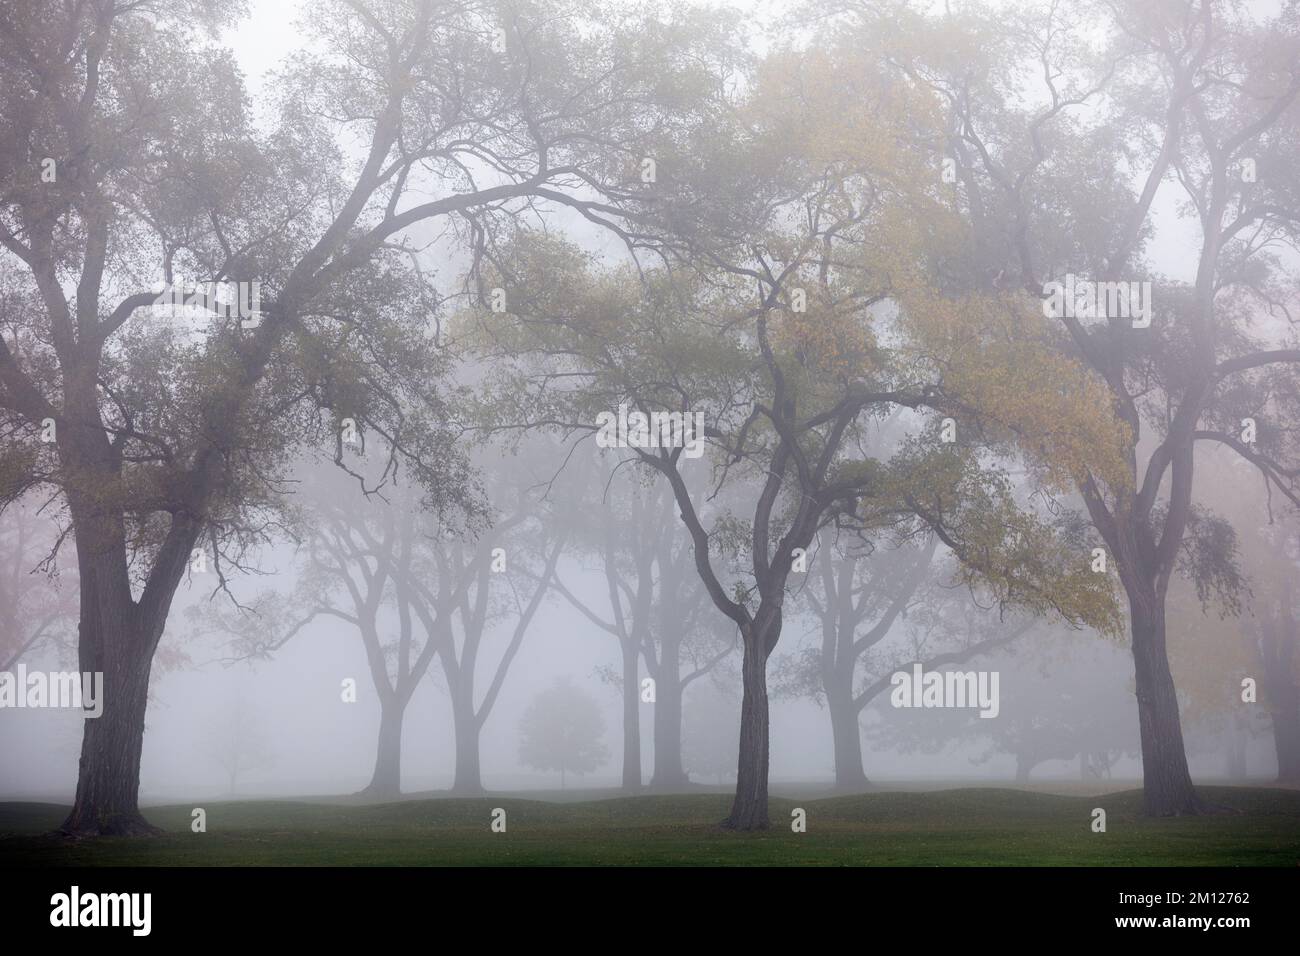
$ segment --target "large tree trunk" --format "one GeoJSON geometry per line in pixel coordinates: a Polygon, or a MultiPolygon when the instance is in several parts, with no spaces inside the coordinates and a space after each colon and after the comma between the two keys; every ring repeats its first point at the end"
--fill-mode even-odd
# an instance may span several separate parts
{"type": "MultiPolygon", "coordinates": [[[[92,423],[99,422],[94,370],[82,369],[65,387],[67,417],[75,424],[59,431],[59,455],[64,468],[80,477],[66,492],[76,544],[79,579],[79,617],[78,658],[81,672],[103,673],[101,717],[83,720],[83,737],[75,802],[60,831],[70,835],[143,835],[161,832],[143,819],[138,806],[139,779],[152,661],[176,592],[201,529],[199,517],[186,511],[174,513],[138,601],[133,596],[125,520],[119,495],[121,466],[102,429],[92,423]]],[[[199,499],[211,487],[198,488],[199,499]]]]}
{"type": "Polygon", "coordinates": [[[834,747],[836,790],[859,790],[867,786],[868,782],[864,771],[861,747],[860,729],[858,720],[859,712],[853,697],[851,685],[842,681],[826,688],[828,710],[831,722],[834,747]]]}
{"type": "Polygon", "coordinates": [[[455,794],[479,794],[484,792],[481,776],[480,751],[480,725],[470,698],[464,694],[453,694],[453,717],[456,746],[455,774],[452,789],[455,794]]]}
{"type": "Polygon", "coordinates": [[[744,653],[742,666],[743,692],[736,791],[731,812],[722,825],[730,829],[745,830],[765,829],[769,826],[768,807],[769,735],[769,705],[766,681],[766,668],[770,645],[767,636],[761,629],[751,625],[743,629],[744,653]]]}
{"type": "Polygon", "coordinates": [[[376,759],[371,781],[360,793],[367,796],[383,798],[395,798],[401,795],[401,747],[405,702],[394,696],[381,698],[381,716],[376,759]]]}
{"type": "Polygon", "coordinates": [[[651,785],[654,789],[666,791],[679,789],[690,783],[683,767],[681,740],[682,736],[682,688],[680,676],[680,637],[665,634],[661,640],[659,673],[654,708],[654,769],[651,785]]]}
{"type": "Polygon", "coordinates": [[[146,822],[138,807],[139,779],[153,648],[154,644],[133,631],[130,612],[122,618],[109,615],[83,615],[80,631],[79,660],[82,672],[102,672],[103,711],[99,718],[83,720],[83,735],[76,795],[72,810],[60,828],[63,833],[76,836],[106,835],[113,836],[151,835],[162,831],[146,822]]]}
{"type": "Polygon", "coordinates": [[[635,643],[629,641],[630,646],[624,645],[622,659],[623,705],[623,751],[622,786],[625,791],[634,792],[641,789],[641,749],[639,711],[640,693],[638,664],[639,650],[635,643]]]}
{"type": "MultiPolygon", "coordinates": [[[[450,694],[456,753],[452,792],[458,794],[482,794],[484,790],[481,779],[480,740],[481,724],[474,701],[474,673],[477,642],[466,642],[463,659],[457,665],[450,650],[443,653],[443,665],[450,694]]],[[[446,638],[448,648],[453,647],[449,634],[446,638]]]]}
{"type": "Polygon", "coordinates": [[[122,517],[81,498],[71,497],[80,581],[78,658],[80,671],[103,674],[101,717],[83,720],[83,737],[75,802],[60,831],[69,835],[147,835],[162,832],[145,821],[138,807],[139,778],[152,659],[196,532],[191,524],[175,524],[150,577],[148,602],[136,602],[131,594],[122,517]]]}
{"type": "Polygon", "coordinates": [[[1205,808],[1195,793],[1188,769],[1175,687],[1167,657],[1163,600],[1153,593],[1137,599],[1130,595],[1132,649],[1135,663],[1136,693],[1139,715],[1144,785],[1144,812],[1151,816],[1167,816],[1199,813],[1205,808]]]}

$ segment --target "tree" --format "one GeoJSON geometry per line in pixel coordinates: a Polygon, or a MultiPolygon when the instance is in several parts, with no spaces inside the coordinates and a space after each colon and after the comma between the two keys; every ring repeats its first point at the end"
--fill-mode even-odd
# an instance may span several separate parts
{"type": "Polygon", "coordinates": [[[665,596],[657,593],[654,566],[656,540],[665,533],[663,524],[655,520],[652,494],[634,484],[618,481],[616,473],[601,474],[593,468],[585,471],[578,480],[566,482],[570,495],[562,520],[578,527],[578,546],[597,557],[605,585],[604,608],[580,598],[557,574],[551,584],[563,598],[601,631],[617,639],[620,655],[619,671],[605,675],[618,690],[622,705],[622,788],[633,793],[642,786],[640,661],[647,643],[654,608],[665,596]],[[589,506],[594,493],[601,495],[599,509],[589,506]],[[600,490],[593,489],[594,479],[603,479],[600,490]],[[617,497],[620,505],[616,514],[612,501],[617,497]],[[621,495],[612,486],[619,484],[621,495]]]}
{"type": "MultiPolygon", "coordinates": [[[[687,686],[710,672],[734,650],[734,628],[714,613],[699,577],[690,570],[690,542],[675,518],[672,495],[663,485],[596,471],[602,481],[600,510],[571,503],[562,519],[580,527],[585,548],[597,555],[606,584],[608,613],[581,599],[557,577],[553,586],[593,624],[619,641],[622,668],[610,679],[620,690],[623,706],[623,789],[631,791],[641,788],[640,711],[643,703],[639,664],[643,657],[654,686],[654,768],[651,786],[666,791],[689,782],[682,764],[682,697],[687,686]]],[[[590,474],[583,474],[584,481],[566,482],[569,491],[585,502],[591,499],[590,474]]]]}
{"type": "MultiPolygon", "coordinates": [[[[768,727],[767,661],[779,640],[790,575],[820,529],[837,523],[896,528],[904,534],[929,526],[997,600],[1109,626],[1111,587],[1098,580],[1018,496],[993,456],[1023,454],[1042,486],[1067,484],[1087,449],[1120,450],[1106,402],[1077,401],[1097,394],[1074,364],[1050,353],[1042,314],[1000,295],[949,297],[925,276],[940,237],[910,232],[908,225],[947,221],[918,172],[921,150],[908,116],[929,114],[925,100],[902,98],[846,44],[833,53],[776,54],[735,113],[745,121],[713,177],[750,176],[739,212],[728,220],[742,237],[700,248],[683,270],[599,270],[577,250],[539,234],[522,238],[496,276],[519,306],[513,315],[476,317],[485,354],[516,372],[495,399],[515,412],[504,420],[589,436],[601,430],[596,417],[624,406],[640,416],[702,416],[715,490],[743,488],[744,512],[705,524],[701,507],[712,493],[694,493],[682,474],[684,444],[659,440],[656,427],[618,453],[667,482],[691,540],[694,565],[715,607],[739,629],[743,643],[741,739],[736,797],[725,827],[751,829],[767,827],[768,727]],[[874,423],[901,408],[914,412],[905,441],[874,441],[874,423]],[[743,576],[733,581],[716,563],[724,540],[746,542],[743,576]]],[[[714,224],[706,198],[699,218],[714,224]]],[[[743,190],[719,189],[728,200],[743,190]]]]}
{"type": "Polygon", "coordinates": [[[650,786],[659,790],[672,790],[690,782],[683,745],[684,696],[692,685],[706,676],[715,677],[718,669],[738,648],[736,628],[731,620],[717,613],[692,563],[693,541],[673,514],[675,499],[665,491],[662,481],[655,488],[660,494],[657,521],[666,531],[658,539],[655,560],[659,572],[657,614],[644,648],[647,669],[656,683],[656,699],[654,705],[654,771],[650,786]]]}
{"type": "Polygon", "coordinates": [[[855,535],[836,536],[828,530],[822,532],[808,581],[800,596],[814,614],[822,639],[783,661],[777,680],[777,693],[809,697],[826,707],[831,721],[837,789],[862,789],[868,782],[863,765],[860,720],[865,709],[890,687],[892,674],[910,670],[917,663],[927,672],[961,664],[1011,644],[1033,627],[1034,618],[1006,620],[1002,615],[982,614],[977,599],[947,585],[954,569],[950,560],[934,560],[939,540],[933,534],[918,542],[872,542],[855,535]]]}
{"type": "Polygon", "coordinates": [[[1293,160],[1300,138],[1300,23],[1289,4],[1274,15],[1214,0],[1168,3],[1040,4],[1016,13],[979,9],[935,18],[869,2],[854,5],[858,33],[884,45],[901,81],[937,93],[944,104],[947,134],[943,152],[953,168],[954,200],[968,220],[967,284],[1021,289],[1059,322],[1059,352],[1087,366],[1128,428],[1124,480],[1102,479],[1092,461],[1078,475],[1078,493],[1114,564],[1127,598],[1142,742],[1145,812],[1154,816],[1203,811],[1188,774],[1177,697],[1167,653],[1166,605],[1170,579],[1184,563],[1213,570],[1193,555],[1200,548],[1193,506],[1195,445],[1217,443],[1240,453],[1290,504],[1300,504],[1297,436],[1284,422],[1295,420],[1300,349],[1285,299],[1296,268],[1272,247],[1294,244],[1300,224],[1300,175],[1293,160]],[[1149,279],[1145,316],[1137,322],[1129,277],[1154,274],[1144,250],[1154,232],[1157,195],[1177,189],[1198,242],[1192,281],[1149,279]],[[1118,291],[1118,279],[1130,293],[1126,301],[1099,298],[1118,291]],[[1061,298],[1064,288],[1078,289],[1068,306],[1061,298]],[[1034,75],[1037,92],[1019,81],[1034,75]]]}
{"type": "Polygon", "coordinates": [[[52,647],[65,654],[74,644],[77,601],[75,572],[57,566],[53,560],[62,534],[51,516],[40,514],[33,501],[25,500],[14,504],[0,515],[0,671],[10,671],[23,658],[29,659],[52,647]]]}
{"type": "Polygon", "coordinates": [[[209,721],[206,744],[208,753],[226,775],[229,796],[234,796],[240,777],[250,771],[264,768],[274,759],[264,727],[264,718],[250,701],[238,696],[209,721]]]}
{"type": "Polygon", "coordinates": [[[1202,560],[1231,561],[1240,581],[1225,595],[1196,590],[1193,580],[1175,580],[1170,587],[1170,663],[1178,686],[1182,711],[1189,723],[1203,732],[1212,732],[1227,749],[1229,777],[1244,778],[1247,737],[1272,730],[1280,783],[1300,780],[1300,610],[1296,605],[1294,582],[1300,560],[1295,520],[1272,520],[1266,486],[1252,479],[1252,467],[1227,450],[1201,450],[1198,466],[1204,488],[1198,493],[1198,521],[1210,523],[1201,539],[1222,541],[1220,549],[1202,549],[1202,560]],[[1255,697],[1246,700],[1245,680],[1255,681],[1255,697]],[[1238,548],[1234,553],[1223,553],[1230,543],[1238,548]],[[1207,513],[1209,504],[1217,508],[1217,516],[1207,513]]]}
{"type": "MultiPolygon", "coordinates": [[[[503,478],[504,470],[480,456],[493,478],[487,490],[492,505],[505,509],[491,527],[458,527],[422,510],[413,489],[398,485],[370,495],[362,495],[344,472],[316,473],[302,479],[294,526],[299,537],[300,576],[292,593],[262,592],[248,608],[205,608],[195,615],[202,629],[234,637],[233,659],[246,660],[270,656],[321,618],[339,619],[354,628],[361,641],[381,713],[375,768],[364,794],[383,798],[400,795],[402,737],[406,707],[436,656],[441,660],[451,698],[456,749],[454,793],[482,793],[479,745],[481,733],[525,635],[547,593],[548,582],[564,546],[565,535],[543,533],[536,494],[503,478]],[[492,621],[514,616],[512,635],[481,700],[476,699],[476,678],[484,635],[492,621]],[[542,568],[529,571],[530,560],[542,568]]],[[[349,459],[349,469],[364,476],[364,462],[349,459]]]]}
{"type": "Polygon", "coordinates": [[[1245,667],[1223,673],[1234,711],[1241,715],[1238,724],[1250,725],[1249,718],[1239,712],[1255,708],[1242,700],[1242,679],[1257,674],[1258,700],[1266,710],[1270,721],[1277,764],[1277,782],[1287,784],[1300,784],[1300,599],[1295,582],[1300,571],[1300,535],[1295,521],[1259,526],[1261,510],[1258,495],[1235,497],[1239,515],[1241,505],[1254,504],[1254,521],[1244,517],[1241,525],[1253,533],[1243,539],[1243,571],[1250,589],[1250,604],[1227,637],[1246,643],[1245,667]]]}
{"type": "Polygon", "coordinates": [[[318,617],[334,617],[355,627],[363,645],[371,680],[380,704],[381,718],[374,770],[364,794],[387,799],[401,794],[402,732],[406,707],[438,650],[440,635],[426,626],[420,631],[411,608],[414,602],[412,579],[420,567],[423,523],[418,520],[416,497],[397,488],[389,491],[387,501],[360,495],[341,473],[331,481],[327,475],[309,479],[304,495],[306,536],[303,543],[304,573],[294,603],[302,609],[301,615],[275,643],[278,648],[318,617]],[[384,612],[396,611],[396,629],[384,612]]]}
{"type": "Polygon", "coordinates": [[[1254,616],[1258,665],[1260,669],[1264,701],[1270,712],[1279,783],[1300,784],[1300,603],[1297,599],[1294,581],[1297,566],[1300,562],[1300,547],[1293,536],[1289,547],[1278,542],[1278,565],[1289,570],[1290,578],[1278,591],[1268,595],[1254,616]]]}
{"type": "Polygon", "coordinates": [[[1093,635],[1084,637],[1056,631],[994,656],[990,663],[1000,672],[1001,702],[997,718],[985,719],[961,710],[897,710],[881,705],[867,729],[867,737],[876,747],[932,753],[963,743],[983,747],[971,762],[983,763],[1002,753],[1015,759],[1015,781],[1027,784],[1034,768],[1049,760],[1079,760],[1081,780],[1107,773],[1120,757],[1138,753],[1131,675],[1118,649],[1093,635]]]}
{"type": "Polygon", "coordinates": [[[441,300],[421,265],[413,232],[439,220],[459,247],[481,253],[505,220],[564,206],[641,247],[656,244],[652,230],[621,228],[642,201],[634,166],[657,143],[700,121],[721,43],[722,19],[687,15],[661,26],[647,17],[596,14],[561,0],[486,2],[319,0],[304,21],[314,41],[291,61],[273,92],[282,109],[269,130],[253,123],[251,105],[229,51],[207,40],[243,7],[233,0],[8,4],[0,12],[0,241],[6,278],[19,277],[6,306],[22,303],[20,343],[0,342],[0,406],[6,503],[36,483],[58,488],[75,536],[81,592],[80,669],[105,673],[106,713],[85,724],[77,796],[62,830],[75,834],[152,834],[137,805],[149,672],[178,585],[206,550],[220,576],[269,531],[285,465],[301,444],[335,444],[344,419],[384,437],[435,501],[460,500],[463,470],[445,429],[429,320],[441,300]],[[216,295],[191,295],[178,317],[150,315],[161,284],[185,278],[238,284],[238,311],[216,295]]]}
{"type": "Polygon", "coordinates": [[[605,728],[604,718],[595,699],[572,683],[570,678],[560,678],[549,688],[538,693],[527,709],[520,723],[520,760],[526,765],[542,771],[560,771],[562,790],[569,772],[582,775],[598,768],[608,761],[609,753],[602,740],[605,728]]]}
{"type": "MultiPolygon", "coordinates": [[[[387,487],[383,494],[365,495],[344,470],[307,470],[300,482],[290,532],[297,540],[297,580],[291,592],[263,590],[248,604],[213,604],[192,608],[189,615],[199,634],[216,633],[230,640],[226,663],[268,658],[320,619],[338,619],[357,631],[381,713],[374,770],[363,794],[387,799],[401,794],[401,740],[406,707],[437,652],[439,635],[419,630],[412,613],[412,577],[418,573],[422,526],[418,519],[418,497],[408,486],[387,487]]],[[[361,462],[349,462],[350,471],[362,466],[361,462]]]]}
{"type": "Polygon", "coordinates": [[[861,542],[856,550],[851,542],[843,551],[830,532],[821,533],[814,571],[802,595],[820,624],[821,645],[790,660],[778,679],[778,693],[806,694],[826,703],[831,723],[835,760],[836,787],[847,789],[862,788],[868,781],[863,767],[859,722],[862,709],[870,702],[866,696],[858,698],[857,675],[860,657],[887,636],[899,617],[906,612],[929,569],[938,540],[933,537],[921,548],[898,549],[869,559],[861,542]]]}
{"type": "Polygon", "coordinates": [[[541,496],[528,481],[503,481],[504,463],[488,461],[485,470],[498,477],[491,485],[493,502],[502,514],[494,526],[471,539],[433,535],[425,544],[432,561],[426,573],[411,576],[412,608],[427,629],[438,636],[439,654],[451,698],[456,746],[456,760],[453,793],[478,793],[483,791],[480,766],[480,735],[504,686],[509,670],[550,588],[569,533],[542,510],[541,496]],[[479,698],[478,674],[484,639],[490,625],[504,620],[511,632],[479,698]]]}

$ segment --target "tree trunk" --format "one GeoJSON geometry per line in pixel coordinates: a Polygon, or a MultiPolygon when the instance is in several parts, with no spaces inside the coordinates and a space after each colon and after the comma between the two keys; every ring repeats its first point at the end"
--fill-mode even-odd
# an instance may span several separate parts
{"type": "Polygon", "coordinates": [[[381,717],[376,760],[371,782],[360,792],[368,796],[384,798],[397,797],[401,795],[401,749],[404,712],[404,702],[394,697],[381,699],[381,717]]]}
{"type": "Polygon", "coordinates": [[[1199,813],[1205,808],[1195,793],[1188,769],[1175,687],[1167,657],[1163,600],[1153,593],[1136,600],[1130,595],[1132,649],[1135,663],[1136,693],[1139,715],[1144,785],[1144,813],[1150,816],[1168,816],[1199,813]]]}
{"type": "Polygon", "coordinates": [[[480,755],[480,725],[473,705],[472,687],[466,690],[452,687],[452,704],[456,751],[454,779],[451,791],[457,794],[479,794],[485,792],[481,780],[480,755]]]}
{"type": "Polygon", "coordinates": [[[1300,690],[1294,678],[1294,659],[1298,634],[1293,613],[1287,605],[1276,619],[1268,615],[1263,618],[1260,648],[1264,672],[1262,681],[1269,707],[1277,762],[1277,781],[1281,783],[1300,784],[1300,690]]]}
{"type": "Polygon", "coordinates": [[[1030,779],[1030,773],[1037,762],[1030,758],[1022,754],[1016,754],[1016,770],[1015,779],[1017,783],[1028,783],[1030,779]]]}
{"type": "Polygon", "coordinates": [[[852,695],[852,685],[842,682],[826,689],[828,710],[831,722],[834,747],[836,790],[860,790],[867,786],[868,781],[864,772],[858,716],[859,712],[852,695]]]}
{"type": "Polygon", "coordinates": [[[78,836],[100,835],[123,836],[156,834],[162,831],[146,822],[138,807],[139,778],[150,676],[155,643],[133,626],[138,616],[132,603],[106,602],[104,607],[95,607],[96,587],[83,579],[83,595],[79,642],[79,664],[82,672],[103,673],[101,717],[83,720],[83,738],[76,795],[72,810],[60,828],[66,834],[78,836]]]}
{"type": "Polygon", "coordinates": [[[682,688],[680,676],[680,637],[666,635],[661,639],[659,672],[654,709],[654,769],[651,785],[655,790],[669,791],[684,788],[690,781],[683,768],[682,751],[682,688]]]}
{"type": "Polygon", "coordinates": [[[623,703],[623,752],[622,787],[625,791],[634,792],[639,791],[641,786],[641,758],[639,708],[640,694],[638,665],[639,649],[634,642],[628,642],[631,646],[624,645],[622,659],[623,703]]]}
{"type": "MultiPolygon", "coordinates": [[[[158,552],[139,601],[133,598],[123,513],[80,488],[67,492],[76,542],[79,583],[78,659],[80,672],[103,674],[101,717],[83,720],[83,738],[74,806],[59,830],[67,835],[152,835],[162,832],[145,821],[138,807],[140,770],[152,660],[201,525],[192,515],[177,513],[158,552]]],[[[60,439],[60,457],[66,466],[112,487],[119,472],[112,456],[104,451],[102,434],[90,427],[92,451],[68,439],[68,431],[60,439]]],[[[68,401],[71,413],[87,423],[97,420],[92,389],[79,403],[72,394],[68,401]]]]}
{"type": "Polygon", "coordinates": [[[742,666],[743,692],[736,791],[731,812],[722,825],[728,829],[745,830],[765,829],[769,826],[768,807],[769,735],[769,705],[766,681],[766,670],[769,643],[764,631],[751,625],[743,631],[744,653],[742,666]]]}
{"type": "Polygon", "coordinates": [[[1226,773],[1229,780],[1236,781],[1243,781],[1247,775],[1247,764],[1246,741],[1245,735],[1238,729],[1234,727],[1229,736],[1226,757],[1226,773]]]}
{"type": "Polygon", "coordinates": [[[471,722],[468,727],[456,725],[456,755],[455,774],[452,789],[455,794],[481,794],[485,792],[481,778],[480,747],[479,729],[476,722],[471,722]]]}
{"type": "Polygon", "coordinates": [[[1285,681],[1285,687],[1271,712],[1273,736],[1277,759],[1278,783],[1300,784],[1300,693],[1291,681],[1285,681]]]}

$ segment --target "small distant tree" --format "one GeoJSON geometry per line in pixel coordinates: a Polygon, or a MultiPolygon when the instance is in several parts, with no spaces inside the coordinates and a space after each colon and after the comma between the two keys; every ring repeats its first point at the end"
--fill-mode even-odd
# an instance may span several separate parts
{"type": "Polygon", "coordinates": [[[605,764],[611,755],[603,741],[605,722],[595,698],[572,684],[571,678],[564,677],[557,680],[555,684],[537,695],[526,711],[520,725],[520,759],[524,764],[542,771],[560,771],[562,790],[569,772],[585,774],[605,764]]]}
{"type": "Polygon", "coordinates": [[[265,767],[271,763],[273,756],[265,729],[264,717],[248,699],[240,697],[214,715],[206,741],[208,755],[223,769],[228,785],[228,794],[234,796],[241,775],[265,767]]]}

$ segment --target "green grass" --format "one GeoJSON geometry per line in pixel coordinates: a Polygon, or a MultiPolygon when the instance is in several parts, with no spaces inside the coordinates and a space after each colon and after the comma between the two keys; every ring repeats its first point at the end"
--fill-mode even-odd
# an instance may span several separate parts
{"type": "Polygon", "coordinates": [[[1300,791],[1205,786],[1204,797],[1234,811],[1193,818],[1149,819],[1140,816],[1140,790],[1099,796],[1064,796],[1007,789],[966,789],[929,792],[885,792],[807,800],[772,799],[772,830],[741,835],[718,828],[731,799],[722,793],[632,797],[560,803],[502,795],[476,799],[410,799],[375,806],[325,802],[256,801],[206,804],[208,833],[190,833],[190,805],[148,808],[146,817],[169,832],[158,838],[72,842],[44,836],[61,821],[66,809],[52,804],[0,803],[0,865],[637,865],[759,864],[774,865],[1084,865],[1295,866],[1300,863],[1300,791]],[[495,806],[508,810],[508,833],[490,833],[490,813],[495,806]],[[792,834],[788,821],[795,805],[807,810],[808,832],[792,834]],[[1097,835],[1089,830],[1093,806],[1107,809],[1107,833],[1097,835]]]}

